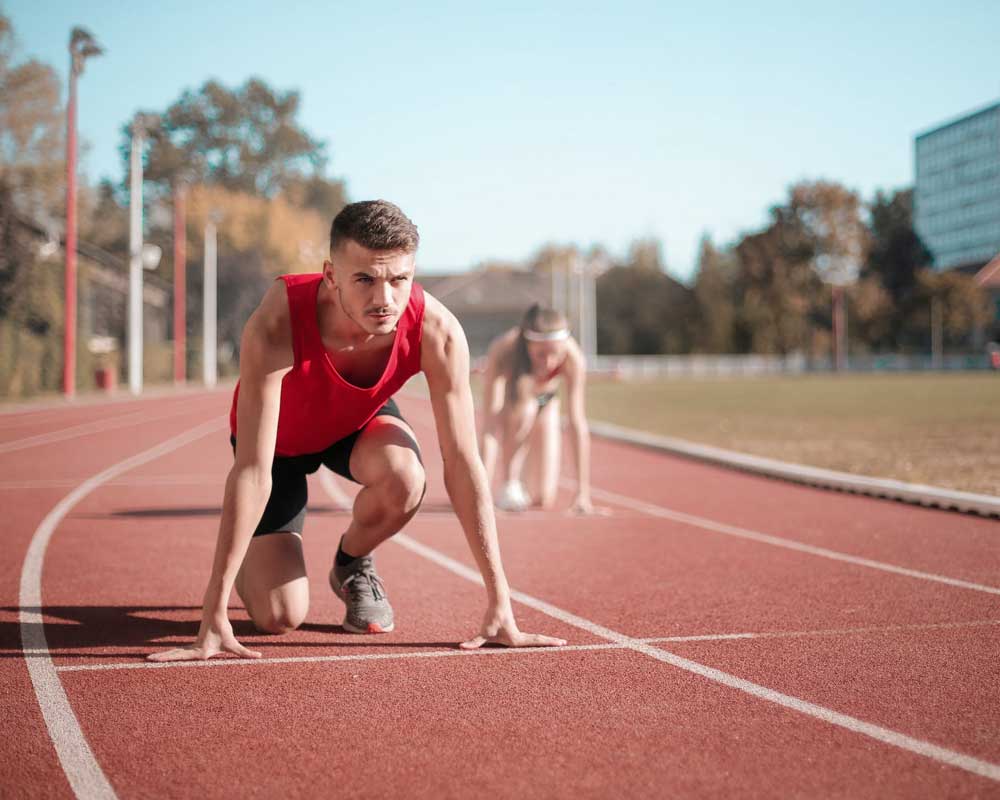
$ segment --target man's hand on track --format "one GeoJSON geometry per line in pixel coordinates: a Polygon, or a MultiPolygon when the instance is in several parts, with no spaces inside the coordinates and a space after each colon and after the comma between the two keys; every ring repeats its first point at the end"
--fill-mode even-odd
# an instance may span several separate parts
{"type": "Polygon", "coordinates": [[[469,650],[478,649],[487,644],[497,644],[509,647],[543,647],[562,646],[566,644],[566,640],[539,634],[524,633],[520,631],[508,606],[506,612],[499,611],[492,609],[488,611],[479,635],[460,644],[461,649],[469,650]]]}
{"type": "Polygon", "coordinates": [[[168,651],[150,654],[146,660],[153,662],[165,662],[205,660],[224,652],[231,653],[243,658],[255,659],[262,657],[260,652],[248,649],[238,642],[234,635],[228,619],[209,622],[203,619],[197,640],[192,647],[178,648],[168,651]]]}

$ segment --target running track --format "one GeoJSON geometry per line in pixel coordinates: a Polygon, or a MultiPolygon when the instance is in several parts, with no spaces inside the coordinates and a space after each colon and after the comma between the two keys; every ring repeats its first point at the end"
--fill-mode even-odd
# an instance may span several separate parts
{"type": "Polygon", "coordinates": [[[484,605],[458,523],[448,509],[428,404],[415,395],[400,402],[422,442],[431,485],[423,509],[405,531],[379,550],[379,565],[397,612],[396,632],[372,639],[341,633],[342,607],[326,585],[326,571],[347,517],[338,505],[346,486],[316,475],[305,539],[313,597],[308,624],[279,638],[255,635],[240,607],[230,610],[238,637],[265,655],[258,663],[221,658],[198,666],[147,666],[143,655],[193,640],[210,563],[225,474],[232,457],[224,426],[229,394],[220,392],[0,413],[0,502],[4,510],[0,611],[3,739],[0,782],[2,797],[470,797],[1000,797],[1000,523],[790,485],[598,440],[592,457],[596,500],[614,510],[610,517],[575,519],[556,513],[500,516],[501,543],[521,628],[566,637],[571,645],[559,650],[461,652],[454,645],[476,631],[484,605]]]}

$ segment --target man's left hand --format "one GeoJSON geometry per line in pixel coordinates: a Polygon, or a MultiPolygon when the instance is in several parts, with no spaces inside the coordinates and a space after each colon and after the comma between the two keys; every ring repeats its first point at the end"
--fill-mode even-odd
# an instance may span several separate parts
{"type": "Polygon", "coordinates": [[[566,644],[566,640],[539,634],[522,633],[518,628],[512,612],[508,609],[506,613],[501,612],[491,609],[487,614],[481,629],[480,634],[460,644],[461,649],[469,650],[478,649],[487,644],[497,644],[509,647],[539,647],[562,646],[566,644]]]}

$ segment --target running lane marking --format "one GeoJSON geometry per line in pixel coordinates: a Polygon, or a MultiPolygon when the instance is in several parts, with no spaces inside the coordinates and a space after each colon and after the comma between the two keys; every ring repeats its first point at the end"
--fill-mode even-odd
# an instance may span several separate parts
{"type": "MultiPolygon", "coordinates": [[[[106,486],[169,486],[196,485],[200,486],[216,484],[221,487],[224,483],[224,476],[219,473],[212,474],[164,475],[139,476],[106,482],[106,486]]],[[[70,478],[68,479],[45,479],[21,481],[0,481],[0,491],[11,490],[44,489],[74,487],[86,478],[70,478]]]]}
{"type": "Polygon", "coordinates": [[[107,664],[68,665],[55,668],[59,672],[110,671],[144,669],[161,669],[233,666],[250,666],[268,664],[290,664],[419,659],[447,657],[463,657],[481,655],[515,655],[553,653],[568,651],[614,650],[624,649],[622,645],[615,643],[565,646],[558,648],[532,648],[528,649],[486,648],[475,650],[441,650],[400,653],[369,653],[323,656],[297,656],[254,659],[246,659],[233,657],[200,661],[152,662],[126,662],[107,664]]]}
{"type": "MultiPolygon", "coordinates": [[[[1000,782],[1000,765],[945,748],[766,687],[699,663],[604,627],[523,592],[511,589],[511,598],[546,615],[598,637],[662,662],[750,695],[924,757],[1000,782]]],[[[483,581],[478,572],[400,532],[391,541],[482,587],[483,581]]]]}
{"type": "Polygon", "coordinates": [[[92,491],[124,472],[153,460],[227,426],[228,420],[213,419],[119,463],[87,479],[65,497],[52,509],[35,530],[22,567],[19,598],[22,651],[40,708],[61,765],[75,794],[82,798],[116,798],[115,794],[84,736],[50,656],[44,630],[41,577],[45,553],[56,528],[69,511],[92,491]]]}
{"type": "Polygon", "coordinates": [[[97,433],[142,423],[166,418],[190,412],[190,408],[185,407],[180,409],[172,409],[166,412],[158,414],[149,414],[145,412],[137,412],[116,418],[98,420],[64,429],[20,439],[0,444],[0,454],[71,439],[93,433],[97,433]]]}
{"type": "MultiPolygon", "coordinates": [[[[266,664],[314,663],[349,661],[388,660],[493,654],[527,655],[596,650],[612,650],[629,649],[624,645],[613,643],[605,644],[571,645],[555,648],[491,648],[475,650],[433,650],[386,654],[381,653],[322,656],[281,657],[254,659],[242,659],[230,657],[200,661],[156,662],[136,661],[56,666],[57,672],[104,671],[183,668],[207,666],[249,666],[266,664]]],[[[1000,625],[1000,620],[976,620],[964,622],[937,623],[796,631],[755,632],[640,638],[636,640],[645,643],[718,641],[819,636],[841,636],[870,633],[886,633],[1000,625]]]]}
{"type": "MultiPolygon", "coordinates": [[[[652,516],[671,520],[717,533],[778,547],[911,578],[939,583],[959,588],[1000,596],[1000,587],[991,586],[907,568],[883,562],[810,545],[794,540],[767,534],[719,522],[706,518],[684,513],[596,487],[591,484],[592,497],[652,516]]],[[[565,488],[575,489],[576,482],[567,478],[560,478],[559,484],[565,488]]],[[[416,426],[432,430],[431,425],[417,421],[416,426]]]]}
{"type": "MultiPolygon", "coordinates": [[[[848,554],[744,528],[681,512],[592,486],[590,491],[594,497],[657,517],[663,518],[725,535],[744,539],[855,565],[913,578],[1000,596],[1000,587],[991,586],[898,566],[884,562],[848,554]]],[[[559,484],[572,489],[576,485],[574,481],[563,478],[559,484]]]]}

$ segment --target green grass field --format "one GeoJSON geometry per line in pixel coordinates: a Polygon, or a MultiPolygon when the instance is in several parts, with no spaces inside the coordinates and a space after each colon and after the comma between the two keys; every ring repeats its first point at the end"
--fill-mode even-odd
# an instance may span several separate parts
{"type": "Polygon", "coordinates": [[[629,427],[764,456],[875,477],[882,477],[1000,496],[1000,375],[985,373],[804,376],[749,379],[681,379],[635,382],[594,379],[588,386],[588,417],[629,427]]]}

